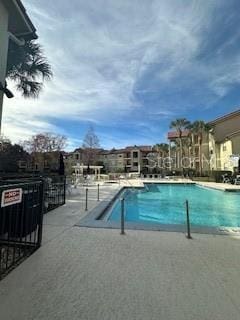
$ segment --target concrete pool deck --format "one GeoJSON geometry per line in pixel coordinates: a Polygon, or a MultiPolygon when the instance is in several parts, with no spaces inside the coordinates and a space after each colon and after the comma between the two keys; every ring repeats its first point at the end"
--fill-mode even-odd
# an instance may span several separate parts
{"type": "Polygon", "coordinates": [[[175,179],[142,179],[138,178],[140,179],[129,179],[131,180],[125,179],[119,180],[118,182],[114,181],[111,181],[121,186],[130,187],[144,187],[144,184],[154,183],[156,184],[160,183],[163,184],[167,184],[171,183],[172,184],[197,184],[206,187],[224,191],[240,192],[240,185],[234,185],[226,183],[205,182],[199,181],[193,181],[189,179],[184,179],[179,178],[175,179]]]}
{"type": "MultiPolygon", "coordinates": [[[[3,320],[98,320],[176,320],[226,320],[239,320],[240,309],[239,305],[240,287],[240,236],[221,236],[194,234],[193,240],[187,240],[183,233],[127,230],[126,236],[120,236],[119,230],[80,228],[73,225],[87,214],[84,209],[84,189],[80,189],[80,193],[71,196],[66,205],[51,212],[45,216],[43,246],[33,255],[0,282],[0,315],[3,320]]],[[[118,185],[103,187],[101,191],[101,199],[107,200],[120,189],[118,185]]],[[[94,208],[97,204],[95,187],[89,187],[89,209],[94,208]]]]}
{"type": "Polygon", "coordinates": [[[120,180],[120,185],[128,187],[144,187],[144,182],[145,184],[149,183],[153,183],[158,184],[158,183],[165,184],[171,183],[172,184],[195,184],[214,189],[225,191],[240,192],[240,185],[235,185],[224,183],[207,182],[197,181],[193,181],[189,179],[184,179],[177,178],[179,179],[140,179],[124,180],[120,180]]]}
{"type": "Polygon", "coordinates": [[[206,187],[219,190],[231,192],[240,192],[240,185],[235,185],[223,183],[207,182],[197,182],[196,184],[206,187]]]}

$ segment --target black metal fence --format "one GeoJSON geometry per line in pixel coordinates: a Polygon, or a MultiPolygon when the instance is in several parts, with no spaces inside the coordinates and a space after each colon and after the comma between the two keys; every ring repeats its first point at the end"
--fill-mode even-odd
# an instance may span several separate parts
{"type": "Polygon", "coordinates": [[[0,186],[1,205],[0,210],[0,279],[6,275],[10,271],[24,259],[30,255],[40,247],[42,238],[42,227],[44,207],[44,182],[41,180],[37,181],[10,184],[4,183],[0,186]]]}
{"type": "Polygon", "coordinates": [[[66,200],[66,176],[53,175],[51,176],[31,177],[27,177],[12,179],[14,178],[8,179],[0,180],[0,185],[5,185],[22,183],[26,183],[38,181],[40,180],[44,182],[45,187],[44,188],[44,213],[48,212],[56,208],[65,204],[66,200]]]}
{"type": "Polygon", "coordinates": [[[54,177],[49,177],[45,178],[45,208],[46,212],[50,211],[56,208],[65,204],[66,198],[66,177],[64,176],[52,176],[54,177]]]}

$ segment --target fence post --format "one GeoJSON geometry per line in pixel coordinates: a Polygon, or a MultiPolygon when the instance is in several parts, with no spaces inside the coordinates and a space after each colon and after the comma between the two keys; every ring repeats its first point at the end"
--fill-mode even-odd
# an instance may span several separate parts
{"type": "Polygon", "coordinates": [[[186,201],[186,212],[187,228],[187,236],[186,234],[187,239],[192,239],[190,230],[190,226],[189,211],[189,203],[187,199],[186,201]]]}
{"type": "Polygon", "coordinates": [[[100,186],[98,183],[97,188],[98,186],[97,193],[97,201],[100,201],[100,186]]]}
{"type": "Polygon", "coordinates": [[[40,247],[42,242],[42,238],[43,222],[43,216],[45,212],[45,185],[46,183],[44,179],[41,179],[42,183],[40,185],[40,197],[39,197],[41,202],[40,209],[39,224],[38,231],[37,242],[37,246],[40,247]]]}
{"type": "Polygon", "coordinates": [[[85,205],[85,211],[88,211],[88,188],[86,188],[86,192],[85,205]]]}
{"type": "Polygon", "coordinates": [[[66,203],[66,176],[64,176],[64,182],[63,180],[64,186],[64,200],[63,204],[65,205],[66,203]]]}
{"type": "Polygon", "coordinates": [[[121,233],[119,234],[124,235],[125,235],[125,218],[124,214],[125,208],[125,200],[123,197],[121,200],[121,233]]]}

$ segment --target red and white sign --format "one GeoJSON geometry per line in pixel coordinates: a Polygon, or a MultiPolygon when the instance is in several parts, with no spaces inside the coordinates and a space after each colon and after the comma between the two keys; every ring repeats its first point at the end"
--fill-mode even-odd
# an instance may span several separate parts
{"type": "Polygon", "coordinates": [[[16,188],[18,189],[12,189],[6,190],[2,192],[1,205],[1,207],[4,207],[20,203],[22,202],[22,189],[20,188],[16,188]]]}

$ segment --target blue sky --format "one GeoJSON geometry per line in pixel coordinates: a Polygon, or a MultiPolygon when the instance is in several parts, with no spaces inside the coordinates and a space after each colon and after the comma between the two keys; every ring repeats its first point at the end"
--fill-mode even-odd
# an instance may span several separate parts
{"type": "Polygon", "coordinates": [[[54,79],[45,85],[45,89],[38,100],[26,100],[17,95],[15,99],[5,100],[3,120],[4,124],[4,133],[14,141],[22,140],[37,132],[50,131],[64,134],[69,138],[68,150],[81,146],[85,132],[89,126],[93,125],[103,148],[120,147],[133,144],[152,144],[165,141],[170,121],[183,116],[191,120],[199,119],[211,120],[220,115],[239,109],[240,101],[240,0],[213,0],[209,1],[195,0],[97,0],[93,1],[77,0],[66,1],[60,0],[51,1],[47,0],[36,1],[24,0],[23,2],[38,31],[39,41],[44,47],[45,53],[53,67],[54,79]]]}

